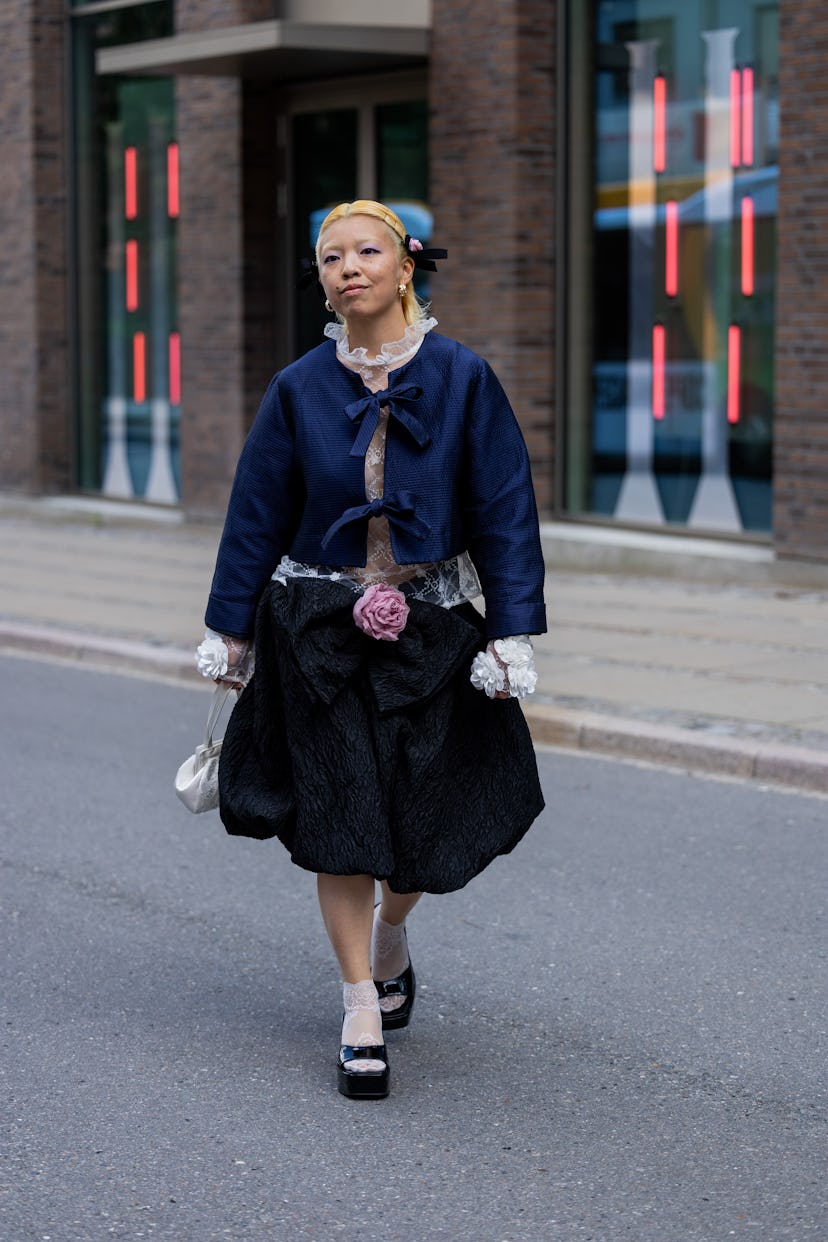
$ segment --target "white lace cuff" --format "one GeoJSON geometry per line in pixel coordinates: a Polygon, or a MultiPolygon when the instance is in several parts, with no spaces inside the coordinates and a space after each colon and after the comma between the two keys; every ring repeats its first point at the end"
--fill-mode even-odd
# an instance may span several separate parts
{"type": "Polygon", "coordinates": [[[471,668],[471,682],[475,687],[484,691],[492,699],[498,692],[507,691],[511,697],[522,699],[535,691],[537,683],[537,673],[535,667],[531,639],[526,635],[492,640],[485,651],[476,655],[471,668]]]}
{"type": "Polygon", "coordinates": [[[195,660],[198,671],[203,676],[212,680],[219,680],[246,685],[252,675],[254,660],[253,645],[251,641],[221,635],[210,629],[206,629],[204,639],[195,651],[195,660]]]}

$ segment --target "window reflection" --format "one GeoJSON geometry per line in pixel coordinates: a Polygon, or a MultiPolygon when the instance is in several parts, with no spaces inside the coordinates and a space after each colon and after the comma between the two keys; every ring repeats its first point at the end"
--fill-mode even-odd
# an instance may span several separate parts
{"type": "Polygon", "coordinates": [[[778,121],[776,5],[739,0],[720,4],[686,0],[596,0],[592,35],[594,54],[592,352],[589,430],[569,428],[586,450],[569,456],[569,506],[633,523],[673,523],[720,532],[769,531],[771,523],[774,285],[778,121]]]}
{"type": "Polygon", "coordinates": [[[154,1],[86,16],[80,10],[72,28],[76,202],[77,378],[79,427],[78,486],[114,497],[176,503],[180,492],[179,439],[181,390],[181,351],[175,290],[177,220],[179,212],[179,166],[175,127],[174,82],[166,77],[108,76],[97,73],[95,59],[101,46],[171,34],[173,13],[171,0],[154,1]]]}

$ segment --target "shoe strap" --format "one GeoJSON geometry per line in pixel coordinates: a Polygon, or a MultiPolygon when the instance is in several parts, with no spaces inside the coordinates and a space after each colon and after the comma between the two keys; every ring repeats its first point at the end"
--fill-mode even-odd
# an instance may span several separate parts
{"type": "Polygon", "coordinates": [[[374,1059],[387,1062],[386,1045],[341,1045],[340,1050],[340,1061],[344,1064],[349,1061],[374,1059]]]}
{"type": "Polygon", "coordinates": [[[402,975],[385,981],[375,981],[376,986],[380,999],[398,995],[407,996],[409,992],[409,985],[407,973],[402,975]]]}

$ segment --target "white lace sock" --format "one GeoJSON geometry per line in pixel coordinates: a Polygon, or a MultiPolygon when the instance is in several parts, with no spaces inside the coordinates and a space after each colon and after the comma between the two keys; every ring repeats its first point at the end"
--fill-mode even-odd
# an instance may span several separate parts
{"type": "MultiPolygon", "coordinates": [[[[409,955],[405,933],[405,923],[397,925],[388,924],[381,918],[378,906],[374,912],[371,946],[372,973],[376,979],[383,981],[398,977],[409,966],[409,955]]],[[[383,997],[379,1002],[380,1008],[385,1012],[391,1012],[405,1003],[406,998],[402,996],[383,997]]]]}
{"type": "MultiPolygon", "coordinates": [[[[376,988],[372,980],[368,979],[354,984],[343,982],[343,997],[344,1017],[341,1044],[358,1047],[383,1045],[382,1023],[376,988]]],[[[355,1072],[380,1071],[384,1068],[385,1062],[378,1059],[362,1059],[351,1063],[351,1070],[355,1072]]]]}

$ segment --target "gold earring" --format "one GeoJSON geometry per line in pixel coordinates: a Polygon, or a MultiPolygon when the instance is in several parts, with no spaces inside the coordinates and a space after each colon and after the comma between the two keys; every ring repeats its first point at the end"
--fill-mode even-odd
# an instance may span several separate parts
{"type": "Polygon", "coordinates": [[[324,304],[325,305],[325,309],[329,312],[333,312],[333,308],[329,301],[330,300],[326,300],[324,304]]]}
{"type": "Polygon", "coordinates": [[[401,282],[398,286],[398,293],[400,297],[404,296],[406,292],[407,285],[401,282]]]}

